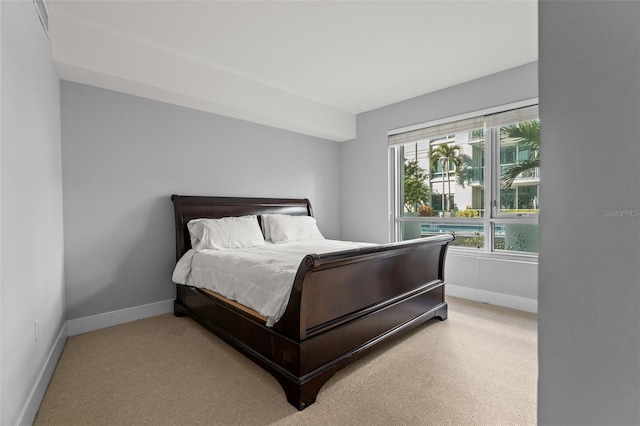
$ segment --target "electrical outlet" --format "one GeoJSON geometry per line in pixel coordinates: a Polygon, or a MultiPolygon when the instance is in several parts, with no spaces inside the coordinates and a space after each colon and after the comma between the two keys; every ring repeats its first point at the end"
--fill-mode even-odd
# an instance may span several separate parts
{"type": "Polygon", "coordinates": [[[39,324],[37,319],[34,324],[34,336],[35,342],[38,342],[39,336],[39,324]]]}

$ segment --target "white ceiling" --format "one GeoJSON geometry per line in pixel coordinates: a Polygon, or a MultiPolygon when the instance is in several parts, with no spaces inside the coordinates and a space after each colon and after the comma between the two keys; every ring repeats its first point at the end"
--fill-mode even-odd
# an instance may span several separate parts
{"type": "Polygon", "coordinates": [[[355,114],[367,111],[537,60],[537,4],[535,0],[487,1],[483,0],[449,1],[148,1],[48,0],[53,59],[61,78],[268,125],[337,141],[355,138],[355,114]]]}

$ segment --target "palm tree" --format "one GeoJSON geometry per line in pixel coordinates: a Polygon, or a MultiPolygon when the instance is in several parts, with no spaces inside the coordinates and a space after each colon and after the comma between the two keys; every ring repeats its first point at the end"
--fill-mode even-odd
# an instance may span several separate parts
{"type": "Polygon", "coordinates": [[[466,154],[462,154],[462,148],[458,145],[445,143],[441,143],[431,150],[429,155],[431,170],[435,170],[438,162],[442,162],[443,176],[443,201],[442,205],[444,209],[444,191],[445,179],[448,183],[447,202],[447,212],[451,211],[450,199],[451,191],[451,182],[449,178],[450,171],[450,167],[453,163],[454,169],[454,173],[456,177],[458,176],[460,171],[464,164],[468,162],[466,154]]]}
{"type": "Polygon", "coordinates": [[[512,140],[517,144],[519,148],[527,148],[534,151],[534,157],[526,160],[518,161],[516,164],[506,167],[502,173],[501,180],[501,189],[509,189],[517,177],[530,170],[534,170],[540,166],[540,160],[539,156],[540,148],[540,123],[537,119],[512,125],[501,127],[501,136],[512,140]]]}
{"type": "Polygon", "coordinates": [[[456,181],[463,189],[467,185],[473,183],[474,177],[477,179],[479,178],[475,174],[475,169],[473,166],[472,159],[469,155],[465,154],[461,154],[462,162],[461,166],[456,169],[456,181]]]}

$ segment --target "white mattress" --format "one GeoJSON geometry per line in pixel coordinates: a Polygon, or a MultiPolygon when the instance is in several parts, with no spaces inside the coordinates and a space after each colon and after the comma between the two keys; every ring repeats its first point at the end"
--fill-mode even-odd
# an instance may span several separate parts
{"type": "Polygon", "coordinates": [[[211,290],[251,308],[267,318],[267,326],[271,326],[280,319],[285,311],[297,269],[305,256],[314,253],[319,254],[358,248],[373,245],[368,243],[360,243],[330,240],[314,240],[310,241],[298,241],[281,244],[268,244],[259,247],[221,250],[189,250],[176,265],[173,276],[173,282],[211,290]]]}

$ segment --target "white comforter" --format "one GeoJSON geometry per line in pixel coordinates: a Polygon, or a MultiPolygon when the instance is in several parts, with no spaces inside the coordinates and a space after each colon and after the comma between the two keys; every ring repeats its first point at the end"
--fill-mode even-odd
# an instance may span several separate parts
{"type": "Polygon", "coordinates": [[[367,243],[359,243],[331,240],[314,240],[310,241],[298,241],[281,244],[268,244],[264,246],[242,249],[188,251],[176,265],[172,278],[175,283],[209,289],[255,310],[267,318],[267,326],[271,326],[281,318],[286,307],[298,267],[305,256],[314,253],[319,254],[352,249],[372,245],[367,243]]]}

